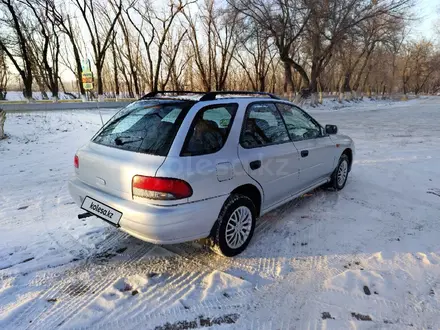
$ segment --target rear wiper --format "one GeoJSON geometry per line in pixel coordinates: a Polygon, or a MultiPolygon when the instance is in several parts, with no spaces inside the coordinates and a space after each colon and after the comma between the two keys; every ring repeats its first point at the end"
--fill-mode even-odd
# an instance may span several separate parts
{"type": "MultiPolygon", "coordinates": [[[[126,144],[142,141],[143,139],[141,138],[130,140],[123,141],[121,138],[121,137],[116,137],[114,141],[116,145],[120,146],[126,144]]],[[[132,138],[130,137],[122,137],[124,138],[132,138]]]]}

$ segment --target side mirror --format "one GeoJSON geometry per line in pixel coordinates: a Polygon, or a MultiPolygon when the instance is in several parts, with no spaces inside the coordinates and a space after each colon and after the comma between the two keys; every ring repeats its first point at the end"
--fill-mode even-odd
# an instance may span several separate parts
{"type": "Polygon", "coordinates": [[[337,134],[338,130],[337,126],[335,125],[327,125],[326,124],[325,129],[326,134],[331,135],[337,134]]]}

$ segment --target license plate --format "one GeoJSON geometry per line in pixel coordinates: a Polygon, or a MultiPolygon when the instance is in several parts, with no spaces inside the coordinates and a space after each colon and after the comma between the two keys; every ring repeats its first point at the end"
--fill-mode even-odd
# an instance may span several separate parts
{"type": "Polygon", "coordinates": [[[122,216],[122,213],[106,205],[91,198],[87,196],[84,200],[82,204],[81,208],[91,213],[96,216],[113,224],[116,225],[118,224],[122,216]]]}

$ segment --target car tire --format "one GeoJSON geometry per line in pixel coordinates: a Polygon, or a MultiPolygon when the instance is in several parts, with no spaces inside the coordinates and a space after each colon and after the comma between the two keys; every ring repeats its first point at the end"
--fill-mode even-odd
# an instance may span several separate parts
{"type": "Polygon", "coordinates": [[[226,201],[220,213],[211,237],[213,243],[212,250],[221,255],[228,257],[232,257],[237,255],[244,251],[252,238],[255,227],[256,219],[256,209],[254,204],[250,198],[240,194],[232,194],[226,201]]]}
{"type": "Polygon", "coordinates": [[[334,188],[336,190],[340,190],[344,188],[347,180],[350,166],[350,162],[348,157],[346,154],[342,154],[339,160],[338,165],[334,171],[331,177],[331,179],[328,185],[328,187],[334,188]]]}

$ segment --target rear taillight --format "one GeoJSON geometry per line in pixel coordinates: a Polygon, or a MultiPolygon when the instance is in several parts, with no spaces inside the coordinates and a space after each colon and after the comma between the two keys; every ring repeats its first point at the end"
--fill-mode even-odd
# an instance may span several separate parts
{"type": "Polygon", "coordinates": [[[191,196],[193,192],[191,187],[188,183],[184,181],[179,179],[167,178],[162,178],[142,176],[134,176],[132,183],[133,192],[133,196],[146,198],[160,200],[173,200],[187,198],[191,196]]]}
{"type": "Polygon", "coordinates": [[[74,167],[78,169],[79,167],[79,158],[76,154],[74,157],[74,167]]]}

